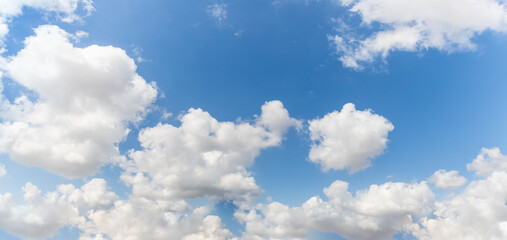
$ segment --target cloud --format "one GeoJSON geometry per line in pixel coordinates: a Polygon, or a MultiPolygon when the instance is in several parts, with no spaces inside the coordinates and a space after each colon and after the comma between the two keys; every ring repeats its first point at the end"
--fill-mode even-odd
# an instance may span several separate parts
{"type": "Polygon", "coordinates": [[[0,44],[8,33],[8,23],[14,18],[22,14],[24,8],[32,8],[39,11],[49,13],[53,13],[61,20],[65,22],[72,22],[81,20],[81,16],[76,11],[83,9],[88,16],[94,9],[92,0],[9,0],[0,2],[0,44]]]}
{"type": "Polygon", "coordinates": [[[131,151],[129,155],[132,160],[124,163],[125,173],[121,176],[125,182],[133,186],[133,193],[140,196],[170,199],[175,198],[197,198],[204,197],[248,200],[259,196],[261,192],[250,172],[245,169],[252,165],[262,149],[280,145],[283,133],[291,126],[298,125],[298,121],[290,118],[287,111],[279,100],[264,103],[262,113],[255,121],[255,125],[245,122],[236,123],[228,122],[219,122],[208,113],[200,109],[191,109],[180,118],[181,123],[179,127],[168,124],[159,124],[155,127],[143,129],[139,135],[139,141],[143,149],[136,151],[131,151]]]}
{"type": "Polygon", "coordinates": [[[348,192],[348,183],[341,181],[336,181],[323,191],[330,201],[324,201],[318,196],[312,197],[301,206],[293,208],[276,202],[265,205],[259,204],[256,209],[238,211],[234,214],[240,221],[246,224],[242,239],[305,239],[309,227],[322,231],[335,233],[348,239],[360,240],[377,239],[391,239],[392,235],[403,229],[405,225],[413,223],[413,217],[422,216],[431,211],[435,197],[425,182],[410,184],[389,182],[382,185],[373,185],[367,190],[358,191],[355,196],[348,192]]]}
{"type": "Polygon", "coordinates": [[[259,125],[263,126],[270,131],[281,135],[285,133],[289,127],[295,127],[299,130],[302,126],[302,122],[298,120],[294,119],[290,117],[288,111],[283,106],[282,102],[276,100],[274,101],[265,102],[265,103],[262,107],[262,113],[257,122],[259,125]]]}
{"type": "Polygon", "coordinates": [[[458,171],[452,171],[438,170],[429,178],[429,182],[434,183],[437,188],[448,189],[454,189],[459,187],[463,185],[467,182],[466,178],[458,175],[458,171]]]}
{"type": "Polygon", "coordinates": [[[480,176],[487,176],[494,172],[499,171],[507,171],[507,157],[501,153],[499,148],[493,148],[491,149],[483,148],[478,156],[474,159],[472,163],[467,164],[467,169],[470,171],[475,171],[476,174],[480,176]]]}
{"type": "MultiPolygon", "coordinates": [[[[503,239],[507,239],[507,205],[504,204],[507,202],[507,169],[503,168],[496,168],[485,171],[476,171],[477,174],[486,178],[470,182],[463,192],[437,203],[433,213],[434,217],[427,217],[422,219],[420,223],[412,226],[412,234],[421,240],[431,240],[458,239],[470,240],[503,239]]],[[[488,153],[496,155],[495,163],[504,165],[507,161],[507,157],[500,154],[498,149],[483,149],[481,153],[474,162],[478,159],[482,159],[484,153],[488,153]]],[[[477,170],[473,168],[470,170],[477,170]]]]}
{"type": "Polygon", "coordinates": [[[94,178],[88,182],[78,189],[72,184],[63,185],[59,185],[57,189],[68,202],[76,206],[84,207],[90,209],[102,208],[111,206],[118,197],[115,193],[110,191],[109,187],[107,186],[107,182],[103,179],[98,178],[94,178]]]}
{"type": "Polygon", "coordinates": [[[212,4],[214,5],[209,5],[206,9],[206,11],[209,17],[214,20],[217,25],[220,26],[224,25],[226,23],[227,19],[227,5],[225,4],[212,4]]]}
{"type": "Polygon", "coordinates": [[[7,173],[7,172],[4,165],[2,164],[0,164],[0,178],[6,175],[7,173]]]}
{"type": "Polygon", "coordinates": [[[507,11],[504,1],[498,0],[474,0],[470,1],[450,0],[443,1],[433,0],[417,0],[408,2],[403,0],[338,0],[341,5],[348,8],[351,13],[361,18],[361,25],[372,29],[372,34],[365,36],[360,36],[353,32],[343,31],[329,37],[344,66],[360,70],[364,64],[370,63],[379,58],[384,59],[393,51],[419,51],[431,48],[446,52],[475,50],[476,46],[473,42],[473,38],[485,31],[503,32],[507,31],[507,11]]]}
{"type": "Polygon", "coordinates": [[[72,36],[56,26],[44,25],[35,29],[35,36],[28,37],[25,41],[25,47],[14,56],[7,58],[0,68],[5,71],[6,75],[35,95],[37,99],[31,99],[30,95],[22,94],[12,102],[0,95],[0,151],[8,153],[11,158],[26,165],[42,167],[50,171],[69,178],[82,177],[92,175],[104,164],[118,157],[117,144],[125,138],[129,131],[128,124],[139,122],[157,95],[156,85],[148,83],[136,73],[136,66],[133,60],[121,49],[110,46],[100,46],[94,45],[84,48],[74,47],[68,39],[72,36]]]}
{"type": "Polygon", "coordinates": [[[339,170],[347,168],[353,173],[370,166],[370,159],[382,154],[388,141],[387,137],[389,132],[395,128],[388,120],[381,116],[373,113],[369,110],[360,111],[356,110],[354,104],[349,103],[344,105],[341,111],[336,111],[326,114],[323,118],[319,118],[309,121],[310,138],[313,142],[309,156],[309,160],[320,165],[325,172],[331,169],[339,170]]]}
{"type": "MultiPolygon", "coordinates": [[[[455,239],[474,240],[507,239],[507,169],[501,168],[493,168],[484,172],[476,172],[481,178],[470,182],[463,191],[457,194],[449,195],[440,200],[436,200],[428,185],[424,182],[416,183],[388,182],[381,185],[372,185],[367,189],[358,191],[354,195],[348,191],[348,183],[337,180],[324,190],[327,201],[318,196],[313,197],[298,207],[290,207],[281,203],[275,202],[266,205],[260,204],[250,209],[239,209],[235,214],[236,218],[245,225],[244,239],[306,239],[309,227],[324,232],[335,233],[347,239],[356,240],[392,239],[393,235],[400,232],[406,233],[419,240],[438,240],[455,239]]],[[[495,157],[495,164],[505,164],[507,157],[494,148],[482,150],[475,162],[487,153],[495,157]]],[[[453,172],[437,171],[434,176],[442,176],[461,179],[453,172]]]]}
{"type": "Polygon", "coordinates": [[[134,198],[127,201],[122,200],[116,201],[113,208],[104,210],[90,211],[87,217],[89,221],[81,225],[80,229],[84,231],[79,240],[105,239],[118,240],[128,239],[133,240],[149,239],[154,240],[172,239],[195,240],[199,239],[220,240],[230,239],[232,235],[228,230],[224,228],[219,217],[212,215],[207,215],[210,210],[204,207],[194,209],[190,214],[184,214],[172,211],[167,203],[163,201],[156,201],[134,198]]]}
{"type": "Polygon", "coordinates": [[[4,194],[0,194],[0,228],[11,234],[27,239],[40,239],[53,236],[60,228],[72,222],[72,220],[78,216],[78,212],[67,202],[59,198],[59,194],[55,192],[48,193],[46,196],[41,196],[41,191],[31,183],[27,183],[23,188],[25,205],[17,205],[13,199],[12,194],[8,193],[4,194]]]}
{"type": "Polygon", "coordinates": [[[192,209],[184,200],[165,200],[159,199],[151,200],[131,194],[127,200],[119,200],[115,193],[111,192],[109,187],[104,179],[92,179],[79,188],[71,184],[57,186],[57,191],[49,192],[42,196],[40,191],[34,184],[28,183],[23,187],[25,204],[17,206],[11,193],[0,194],[0,229],[23,239],[44,239],[54,236],[62,227],[77,227],[80,232],[80,240],[87,240],[110,239],[114,240],[133,239],[177,239],[194,240],[201,239],[220,240],[231,239],[232,235],[229,230],[225,229],[218,216],[209,215],[209,209],[205,207],[196,208],[189,213],[183,213],[192,209]]]}

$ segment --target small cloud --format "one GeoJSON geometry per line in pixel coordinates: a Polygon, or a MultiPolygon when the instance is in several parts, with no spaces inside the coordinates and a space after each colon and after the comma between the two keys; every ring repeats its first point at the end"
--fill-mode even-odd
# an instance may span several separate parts
{"type": "Polygon", "coordinates": [[[162,114],[161,118],[165,120],[166,120],[174,115],[172,114],[174,113],[168,112],[164,109],[162,112],[162,114]]]}
{"type": "Polygon", "coordinates": [[[81,38],[86,38],[90,35],[86,32],[82,31],[78,31],[74,34],[71,34],[69,35],[72,40],[76,43],[79,43],[81,38]]]}
{"type": "Polygon", "coordinates": [[[468,181],[465,177],[459,175],[459,172],[454,170],[452,171],[447,171],[442,169],[437,171],[427,180],[431,183],[434,183],[437,188],[448,189],[454,189],[459,187],[463,185],[468,181]]]}
{"type": "MultiPolygon", "coordinates": [[[[138,47],[134,47],[132,51],[134,56],[134,59],[139,63],[144,62],[148,62],[151,61],[142,57],[142,54],[144,50],[142,48],[138,47]]],[[[131,46],[133,46],[132,44],[131,46]]]]}
{"type": "Polygon", "coordinates": [[[210,18],[213,19],[218,26],[221,26],[225,24],[227,20],[227,11],[226,9],[227,5],[225,4],[214,4],[208,6],[206,11],[210,18]]]}
{"type": "Polygon", "coordinates": [[[238,30],[240,31],[236,31],[234,34],[234,36],[238,37],[242,35],[244,32],[244,30],[238,30]]]}
{"type": "Polygon", "coordinates": [[[280,0],[276,0],[272,2],[271,5],[275,7],[278,7],[282,4],[280,0]]]}

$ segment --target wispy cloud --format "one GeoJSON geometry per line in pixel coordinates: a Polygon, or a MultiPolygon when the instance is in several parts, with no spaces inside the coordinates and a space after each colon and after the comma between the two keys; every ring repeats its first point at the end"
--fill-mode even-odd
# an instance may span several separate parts
{"type": "Polygon", "coordinates": [[[222,26],[226,24],[227,20],[227,5],[225,4],[212,4],[214,5],[209,5],[206,10],[206,11],[210,18],[214,20],[217,25],[222,26]]]}

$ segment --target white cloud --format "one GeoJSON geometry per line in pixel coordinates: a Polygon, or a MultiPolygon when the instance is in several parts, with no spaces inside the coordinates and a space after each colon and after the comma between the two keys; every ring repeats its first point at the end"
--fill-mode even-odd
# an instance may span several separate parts
{"type": "Polygon", "coordinates": [[[6,175],[7,173],[7,172],[4,165],[2,164],[0,164],[0,178],[6,175]]]}
{"type": "Polygon", "coordinates": [[[227,5],[225,4],[212,4],[214,5],[209,5],[206,10],[208,16],[214,20],[216,24],[220,26],[226,23],[227,19],[227,5]]]}
{"type": "Polygon", "coordinates": [[[278,202],[274,202],[267,205],[259,205],[253,209],[236,211],[234,215],[241,223],[245,224],[245,231],[243,234],[241,239],[247,240],[274,239],[280,240],[284,239],[301,240],[303,239],[307,232],[308,224],[308,219],[300,209],[294,209],[278,202]]]}
{"type": "Polygon", "coordinates": [[[499,148],[493,148],[491,149],[483,148],[478,156],[474,159],[472,163],[467,164],[467,169],[470,171],[475,171],[476,174],[480,176],[487,176],[496,171],[507,171],[507,157],[501,153],[499,148]]]}
{"type": "Polygon", "coordinates": [[[115,206],[111,209],[94,211],[89,212],[87,217],[89,221],[81,225],[80,229],[84,232],[79,240],[105,239],[120,240],[128,239],[131,240],[139,240],[144,239],[157,240],[174,239],[195,240],[199,239],[222,240],[228,239],[233,236],[228,230],[224,229],[219,217],[211,215],[207,215],[209,210],[203,207],[194,209],[190,214],[177,213],[168,208],[167,202],[155,201],[144,199],[131,199],[127,201],[120,200],[115,202],[115,206]]]}
{"type": "Polygon", "coordinates": [[[68,202],[76,206],[79,206],[91,209],[101,208],[111,206],[118,197],[115,193],[110,191],[106,181],[104,179],[94,178],[82,186],[80,189],[76,189],[74,185],[70,184],[57,186],[58,192],[62,194],[63,197],[67,199],[68,202]]]}
{"type": "Polygon", "coordinates": [[[265,102],[265,103],[262,107],[262,114],[259,118],[257,123],[272,132],[280,134],[284,134],[289,127],[295,127],[299,130],[302,126],[301,121],[294,119],[290,117],[288,111],[284,107],[282,102],[276,100],[274,101],[265,102]]]}
{"type": "Polygon", "coordinates": [[[360,111],[356,110],[354,104],[349,103],[344,105],[341,111],[336,111],[327,114],[322,118],[309,121],[309,127],[311,140],[314,141],[308,158],[313,162],[321,165],[322,169],[326,171],[333,169],[339,170],[348,168],[351,173],[356,172],[369,166],[371,159],[383,153],[388,141],[387,137],[389,132],[395,128],[388,120],[381,116],[373,113],[369,110],[360,111]]]}
{"type": "Polygon", "coordinates": [[[283,134],[291,125],[298,125],[299,121],[290,118],[287,111],[279,101],[274,101],[263,104],[262,113],[255,121],[255,125],[245,122],[238,123],[226,122],[219,122],[208,113],[200,109],[191,109],[180,118],[181,126],[177,127],[167,124],[160,124],[151,128],[143,129],[138,137],[143,149],[138,151],[131,151],[129,155],[132,160],[125,163],[124,167],[127,171],[122,175],[122,179],[127,183],[133,186],[133,193],[139,196],[170,199],[175,198],[197,198],[201,197],[220,198],[239,200],[247,200],[259,196],[261,192],[250,172],[245,169],[252,165],[262,149],[279,145],[283,134]]]}
{"type": "MultiPolygon", "coordinates": [[[[336,181],[324,190],[328,202],[317,196],[311,198],[299,207],[291,207],[275,202],[267,205],[259,204],[254,209],[240,209],[234,215],[246,225],[243,235],[244,239],[305,239],[309,227],[325,232],[333,232],[347,239],[355,240],[392,239],[393,235],[399,232],[404,232],[411,235],[420,240],[442,240],[453,239],[476,240],[494,240],[507,239],[507,169],[501,167],[493,168],[488,165],[485,171],[478,171],[475,167],[470,168],[485,178],[471,181],[462,192],[448,196],[439,201],[434,201],[434,195],[425,182],[415,183],[390,182],[380,185],[372,185],[366,190],[359,191],[353,196],[348,190],[348,183],[341,181],[336,181]]],[[[482,162],[484,155],[489,155],[497,166],[503,166],[507,162],[507,158],[495,149],[483,149],[474,163],[482,162]]],[[[438,171],[436,175],[448,175],[452,178],[459,177],[452,172],[438,171]]]]}
{"type": "Polygon", "coordinates": [[[59,19],[65,22],[73,22],[81,19],[80,15],[75,12],[82,9],[89,15],[94,9],[92,5],[93,1],[91,0],[4,0],[0,2],[0,43],[8,33],[8,23],[14,18],[22,14],[24,8],[32,8],[39,11],[49,13],[55,13],[59,19]]]}
{"type": "Polygon", "coordinates": [[[139,121],[157,95],[157,91],[154,85],[148,83],[136,73],[136,66],[133,60],[121,49],[110,46],[100,46],[94,45],[84,48],[74,47],[69,40],[70,34],[55,26],[45,25],[35,29],[36,36],[28,37],[25,41],[25,48],[18,52],[16,56],[9,57],[0,67],[5,71],[6,75],[36,95],[37,99],[33,100],[22,94],[12,103],[0,95],[0,117],[3,121],[0,125],[0,151],[8,153],[11,158],[27,165],[42,167],[52,172],[68,177],[81,177],[94,174],[99,167],[118,156],[117,144],[124,139],[128,132],[127,124],[139,121]]]}
{"type": "Polygon", "coordinates": [[[467,182],[466,178],[462,176],[459,176],[459,172],[452,170],[454,171],[437,170],[428,180],[429,182],[434,183],[437,188],[448,189],[454,189],[459,187],[463,185],[467,182]]]}
{"type": "Polygon", "coordinates": [[[327,203],[318,196],[313,197],[307,201],[300,207],[291,208],[280,203],[274,202],[265,206],[261,204],[251,210],[240,210],[234,214],[240,221],[246,224],[243,239],[305,239],[309,227],[322,231],[335,233],[348,239],[362,240],[375,239],[391,239],[393,234],[404,229],[405,225],[413,223],[413,217],[423,216],[432,210],[434,195],[424,182],[411,184],[389,182],[382,185],[373,185],[367,190],[357,192],[355,198],[347,189],[349,183],[337,181],[323,191],[329,200],[327,203]]]}
{"type": "Polygon", "coordinates": [[[365,63],[370,63],[379,57],[385,59],[392,51],[418,51],[430,48],[448,52],[467,50],[474,50],[476,46],[471,39],[485,31],[505,32],[507,28],[507,11],[504,0],[473,0],[469,1],[451,0],[440,1],[436,0],[417,0],[408,2],[403,0],[339,0],[342,5],[348,7],[349,11],[361,17],[363,26],[370,27],[375,24],[379,25],[378,30],[374,29],[370,36],[360,37],[353,34],[343,32],[329,38],[334,45],[345,67],[361,69],[365,63]]]}
{"type": "Polygon", "coordinates": [[[8,193],[4,194],[0,194],[0,228],[11,234],[27,239],[40,239],[53,236],[60,228],[72,222],[72,219],[78,216],[78,211],[67,202],[59,198],[59,194],[55,192],[48,193],[45,197],[40,195],[41,191],[31,183],[27,183],[23,188],[24,194],[25,205],[17,205],[13,199],[12,194],[8,193]]]}
{"type": "MultiPolygon", "coordinates": [[[[412,234],[421,240],[439,240],[452,239],[475,240],[494,240],[507,239],[507,197],[507,173],[505,169],[498,169],[487,174],[485,179],[473,181],[469,184],[463,192],[448,199],[437,203],[434,212],[434,217],[423,218],[420,223],[412,226],[412,234]]],[[[506,161],[505,157],[502,161],[506,161]]]]}

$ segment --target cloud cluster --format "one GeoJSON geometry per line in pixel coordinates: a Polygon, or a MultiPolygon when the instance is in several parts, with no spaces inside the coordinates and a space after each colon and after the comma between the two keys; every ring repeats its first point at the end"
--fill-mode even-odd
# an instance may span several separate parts
{"type": "Polygon", "coordinates": [[[157,197],[169,199],[176,198],[196,198],[205,197],[247,200],[260,195],[261,191],[246,168],[252,165],[262,149],[279,145],[286,130],[292,126],[301,126],[300,122],[290,117],[281,102],[277,101],[265,102],[262,108],[262,114],[255,120],[253,124],[246,122],[235,123],[231,122],[219,122],[208,113],[200,109],[191,109],[180,118],[181,123],[179,127],[168,124],[159,124],[155,127],[143,129],[139,135],[142,150],[132,151],[128,154],[132,160],[124,163],[126,171],[122,176],[123,181],[133,186],[134,194],[150,197],[157,197]]]}
{"type": "Polygon", "coordinates": [[[408,2],[403,0],[338,0],[341,5],[348,8],[350,12],[360,17],[362,21],[360,25],[370,27],[374,31],[366,37],[358,36],[347,31],[342,31],[338,34],[329,36],[344,66],[360,70],[364,64],[369,63],[380,57],[384,60],[392,51],[418,51],[430,48],[448,52],[467,50],[473,50],[477,46],[471,41],[474,37],[485,31],[505,32],[507,28],[507,11],[504,0],[473,0],[469,1],[451,0],[440,1],[436,0],[417,0],[408,2]]]}
{"type": "MultiPolygon", "coordinates": [[[[507,198],[507,169],[503,168],[497,168],[482,172],[475,173],[485,178],[470,182],[463,192],[437,203],[433,213],[435,217],[428,217],[421,220],[420,224],[413,226],[411,230],[413,235],[419,239],[426,240],[462,239],[467,240],[506,239],[507,237],[507,198]]],[[[481,153],[474,161],[471,165],[478,168],[488,166],[492,164],[506,164],[507,157],[503,155],[496,149],[483,149],[481,153]],[[495,158],[489,159],[483,158],[485,153],[490,153],[495,158]]]]}
{"type": "Polygon", "coordinates": [[[60,228],[72,222],[78,215],[77,210],[71,206],[68,202],[60,198],[60,194],[56,192],[47,193],[45,196],[41,196],[41,191],[31,183],[28,183],[23,187],[25,204],[23,205],[16,205],[11,193],[0,194],[0,228],[11,234],[27,239],[39,239],[53,236],[60,228]]]}
{"type": "MultiPolygon", "coordinates": [[[[416,183],[388,182],[381,185],[371,185],[368,189],[359,191],[353,196],[348,190],[348,183],[341,181],[336,181],[324,190],[327,201],[318,196],[313,197],[298,207],[290,207],[278,202],[271,203],[267,205],[259,204],[253,209],[240,209],[235,214],[238,220],[245,224],[243,239],[305,239],[308,229],[312,228],[325,232],[331,232],[352,240],[392,239],[393,235],[399,232],[404,232],[420,240],[469,239],[505,239],[507,235],[507,205],[507,169],[495,168],[480,179],[471,181],[461,193],[451,195],[439,201],[435,200],[434,194],[425,182],[416,183]]],[[[482,165],[507,163],[507,157],[503,155],[496,149],[483,149],[477,159],[481,159],[485,153],[491,153],[496,158],[480,160],[482,165]]],[[[447,172],[442,170],[436,172],[435,176],[442,176],[449,179],[462,181],[455,170],[447,172]]],[[[444,186],[449,186],[449,182],[444,182],[444,186]]],[[[452,187],[459,185],[454,182],[452,187]]]]}
{"type": "Polygon", "coordinates": [[[307,231],[310,227],[325,232],[332,232],[349,239],[365,240],[374,239],[391,239],[392,235],[401,230],[408,224],[413,224],[413,217],[423,216],[431,211],[435,197],[425,182],[410,184],[389,182],[382,185],[373,185],[367,190],[358,191],[354,197],[348,190],[348,183],[341,181],[336,181],[323,191],[329,201],[324,201],[321,197],[317,196],[311,198],[299,207],[292,208],[277,202],[266,205],[258,205],[256,209],[236,212],[235,216],[246,224],[245,231],[243,235],[244,239],[305,239],[307,231]]]}
{"type": "Polygon", "coordinates": [[[57,186],[57,191],[49,192],[42,196],[40,191],[35,185],[28,183],[23,187],[25,204],[17,205],[10,193],[0,194],[0,228],[13,235],[26,239],[41,239],[53,237],[63,227],[77,227],[81,232],[79,240],[87,240],[110,239],[115,240],[134,239],[176,239],[193,240],[202,239],[219,240],[232,239],[232,235],[229,230],[223,228],[220,218],[209,214],[209,209],[205,207],[197,208],[187,214],[191,207],[184,201],[174,201],[152,200],[132,195],[126,200],[120,200],[116,194],[112,192],[104,179],[92,179],[78,189],[71,184],[57,186]]]}
{"type": "Polygon", "coordinates": [[[45,13],[54,13],[61,20],[65,22],[73,22],[81,19],[80,15],[76,12],[82,8],[86,13],[84,14],[90,14],[94,9],[92,4],[94,0],[10,0],[6,1],[0,1],[0,45],[3,45],[3,40],[9,31],[8,24],[14,18],[22,14],[24,8],[32,8],[45,13]]]}
{"type": "Polygon", "coordinates": [[[154,85],[147,82],[136,73],[136,66],[133,60],[121,49],[110,46],[98,46],[94,45],[84,48],[74,47],[70,41],[71,35],[56,26],[44,25],[35,29],[35,35],[25,39],[25,47],[15,55],[4,60],[0,67],[8,77],[27,90],[11,102],[5,97],[0,95],[0,151],[8,153],[11,158],[27,165],[42,167],[52,172],[71,178],[88,176],[94,174],[100,166],[118,157],[117,143],[123,140],[129,131],[128,124],[139,121],[156,97],[157,91],[154,85]]]}
{"type": "Polygon", "coordinates": [[[313,143],[309,156],[310,160],[315,163],[320,164],[323,170],[327,171],[331,169],[339,170],[348,168],[352,174],[371,165],[369,160],[383,153],[388,141],[387,137],[389,132],[393,130],[394,126],[386,119],[379,115],[375,114],[370,110],[356,110],[354,104],[349,103],[344,105],[341,111],[336,111],[326,114],[323,118],[319,118],[309,121],[310,136],[313,143]]]}
{"type": "Polygon", "coordinates": [[[119,200],[114,203],[114,207],[107,209],[88,212],[85,222],[81,223],[80,228],[83,233],[79,240],[95,240],[100,239],[123,240],[123,239],[136,240],[148,239],[155,240],[173,239],[194,240],[200,239],[219,240],[231,239],[232,235],[229,230],[225,229],[219,217],[212,215],[208,215],[209,211],[206,207],[196,208],[188,214],[179,212],[174,209],[175,205],[182,204],[166,201],[154,201],[143,198],[132,198],[128,200],[119,200]]]}
{"type": "MultiPolygon", "coordinates": [[[[11,158],[24,164],[41,167],[69,178],[93,175],[104,164],[117,159],[122,171],[121,180],[132,189],[126,198],[121,198],[110,188],[104,179],[94,178],[77,187],[72,184],[58,185],[55,191],[44,194],[30,182],[23,187],[23,204],[17,204],[11,193],[0,194],[0,230],[25,239],[40,239],[52,237],[64,226],[78,228],[81,240],[119,240],[156,239],[211,240],[306,239],[309,229],[333,233],[352,240],[391,239],[394,234],[404,232],[420,240],[459,239],[507,239],[507,157],[497,148],[485,149],[466,167],[477,176],[465,186],[438,200],[426,182],[391,182],[371,185],[352,194],[348,183],[337,179],[325,189],[322,196],[314,196],[300,206],[292,207],[282,203],[254,204],[262,192],[249,169],[262,150],[280,145],[289,128],[302,129],[302,122],[291,117],[281,101],[268,101],[261,108],[262,113],[250,121],[220,122],[203,110],[191,108],[179,117],[181,125],[159,124],[141,130],[138,137],[140,148],[129,151],[127,156],[119,156],[118,145],[129,133],[129,124],[138,123],[142,119],[157,96],[157,89],[137,74],[135,62],[121,49],[110,46],[75,47],[70,41],[84,34],[72,35],[55,26],[46,25],[35,28],[35,35],[26,39],[24,48],[15,55],[0,59],[1,77],[8,78],[22,87],[21,94],[13,100],[0,94],[0,152],[8,153],[11,158]],[[240,236],[234,236],[224,225],[219,216],[210,215],[211,207],[194,207],[186,200],[206,197],[212,204],[220,200],[232,200],[236,205],[235,218],[246,227],[240,236]]],[[[363,40],[357,40],[350,36],[332,36],[346,66],[360,68],[360,63],[372,61],[378,56],[386,57],[393,50],[415,50],[432,47],[443,50],[473,49],[472,37],[485,30],[504,31],[504,3],[493,0],[404,2],[400,0],[339,0],[360,16],[365,24],[381,23],[382,30],[363,40]]],[[[312,144],[308,158],[325,171],[347,169],[352,173],[368,167],[371,159],[383,153],[386,148],[389,134],[394,128],[391,122],[370,110],[357,110],[350,102],[338,110],[307,122],[312,144]]],[[[21,13],[24,6],[55,13],[65,22],[78,20],[78,8],[92,11],[91,0],[16,0],[0,2],[0,38],[6,34],[8,21],[21,13]]],[[[437,187],[451,190],[467,184],[467,180],[455,171],[438,170],[427,179],[437,187]]],[[[227,20],[226,4],[215,4],[207,8],[208,14],[220,25],[227,20]]],[[[0,177],[6,174],[5,167],[0,163],[0,177]]]]}
{"type": "MultiPolygon", "coordinates": [[[[276,202],[267,204],[247,205],[240,206],[234,214],[237,219],[245,225],[245,230],[238,238],[225,228],[218,216],[209,215],[209,207],[193,208],[183,200],[156,198],[148,198],[133,191],[126,200],[119,199],[109,188],[103,179],[93,179],[79,188],[69,185],[59,185],[56,192],[50,192],[42,196],[40,190],[29,182],[24,188],[25,205],[16,205],[10,193],[0,195],[0,227],[9,233],[25,238],[36,239],[53,236],[62,226],[75,226],[82,232],[80,240],[117,239],[241,239],[306,239],[309,228],[325,232],[330,232],[352,240],[391,239],[395,233],[404,232],[418,239],[505,239],[507,235],[507,183],[507,170],[497,169],[478,179],[470,182],[462,192],[437,200],[426,182],[413,183],[389,182],[379,185],[372,185],[353,194],[348,189],[348,183],[337,180],[324,190],[325,200],[320,196],[312,197],[300,206],[292,207],[276,202]]],[[[505,156],[500,153],[499,157],[507,161],[505,156]]],[[[485,164],[497,161],[489,159],[485,164]]],[[[483,153],[494,149],[484,149],[483,153]]],[[[446,171],[437,171],[445,175],[446,171]]]]}

